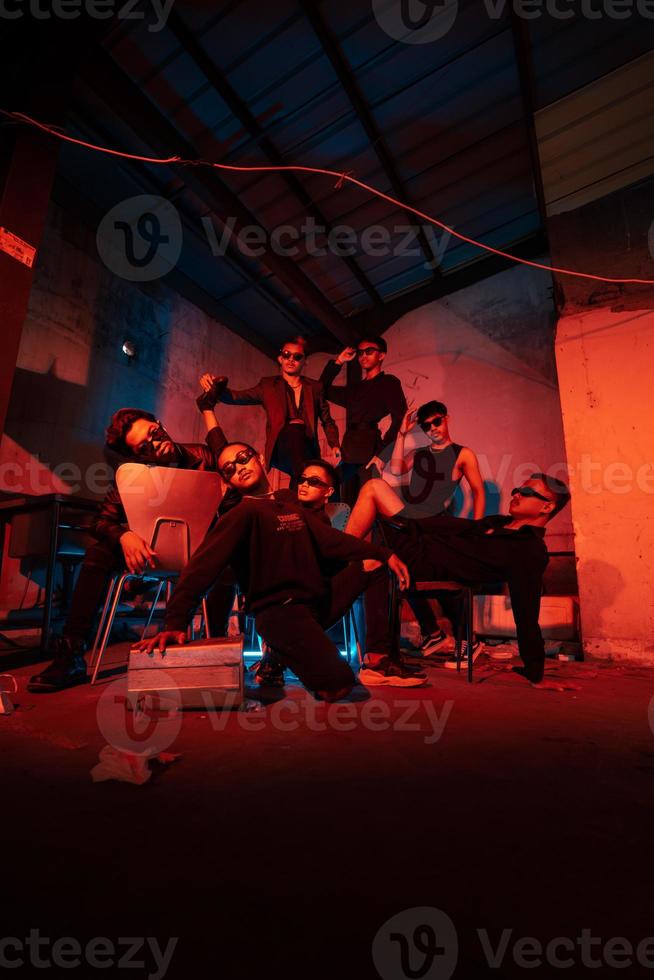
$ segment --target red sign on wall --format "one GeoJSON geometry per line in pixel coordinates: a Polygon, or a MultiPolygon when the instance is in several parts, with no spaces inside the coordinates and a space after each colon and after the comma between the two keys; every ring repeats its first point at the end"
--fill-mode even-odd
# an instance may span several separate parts
{"type": "Polygon", "coordinates": [[[27,266],[32,269],[36,252],[35,248],[17,236],[1,226],[0,227],[0,249],[27,266]]]}

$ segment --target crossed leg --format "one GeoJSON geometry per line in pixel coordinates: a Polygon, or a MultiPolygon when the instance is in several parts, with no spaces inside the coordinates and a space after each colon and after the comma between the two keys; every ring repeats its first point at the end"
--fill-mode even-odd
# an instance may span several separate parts
{"type": "Polygon", "coordinates": [[[356,502],[353,507],[345,529],[346,532],[360,538],[365,538],[371,529],[378,515],[389,517],[397,515],[404,508],[404,503],[396,492],[383,479],[375,478],[363,484],[356,502]]]}

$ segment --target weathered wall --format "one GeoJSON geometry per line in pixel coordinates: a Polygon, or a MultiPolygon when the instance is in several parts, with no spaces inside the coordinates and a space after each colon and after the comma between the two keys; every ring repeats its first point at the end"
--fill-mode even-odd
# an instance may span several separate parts
{"type": "Polygon", "coordinates": [[[560,319],[557,329],[556,352],[572,492],[572,512],[576,535],[582,627],[585,651],[596,656],[638,660],[654,664],[654,447],[651,431],[652,381],[654,377],[654,311],[613,312],[605,309],[560,319]]]}
{"type": "MultiPolygon", "coordinates": [[[[199,390],[198,377],[205,370],[228,374],[233,385],[246,387],[277,368],[272,361],[161,283],[139,287],[113,275],[98,261],[93,240],[77,227],[69,229],[64,213],[53,206],[38,261],[27,320],[24,327],[5,432],[0,449],[0,488],[12,492],[44,493],[56,490],[93,496],[105,493],[108,475],[102,452],[106,422],[115,409],[128,405],[141,407],[158,415],[174,437],[182,441],[204,441],[203,423],[194,401],[199,390]],[[125,338],[135,341],[139,356],[131,363],[120,350],[125,338]]],[[[239,408],[225,413],[226,435],[262,443],[264,414],[260,408],[239,408]]],[[[17,562],[6,563],[0,606],[7,608],[23,591],[23,582],[17,574],[17,562]]]]}
{"type": "MultiPolygon", "coordinates": [[[[551,281],[547,274],[519,266],[405,315],[384,334],[390,348],[384,367],[401,378],[408,399],[412,399],[415,407],[434,397],[445,402],[449,410],[451,435],[456,441],[470,446],[477,453],[487,491],[487,513],[503,512],[507,506],[511,488],[537,469],[565,479],[566,461],[553,350],[554,313],[551,296],[551,281]]],[[[556,517],[547,532],[548,548],[555,551],[572,549],[571,522],[569,510],[556,517]]],[[[427,443],[421,433],[414,438],[414,445],[427,443]]]]}

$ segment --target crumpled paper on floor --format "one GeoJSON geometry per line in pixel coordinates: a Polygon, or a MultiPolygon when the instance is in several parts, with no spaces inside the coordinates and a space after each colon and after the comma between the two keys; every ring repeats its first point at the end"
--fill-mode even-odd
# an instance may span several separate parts
{"type": "Polygon", "coordinates": [[[121,751],[110,745],[105,745],[99,754],[99,762],[91,771],[91,777],[94,782],[113,780],[142,785],[150,779],[152,774],[151,763],[154,761],[167,766],[182,757],[177,753],[164,752],[151,756],[134,754],[121,751]]]}

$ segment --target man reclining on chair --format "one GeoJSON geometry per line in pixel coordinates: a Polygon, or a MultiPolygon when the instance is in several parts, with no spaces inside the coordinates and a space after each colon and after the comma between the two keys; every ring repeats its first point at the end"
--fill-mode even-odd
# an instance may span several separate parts
{"type": "MultiPolygon", "coordinates": [[[[466,584],[490,581],[507,581],[517,632],[519,652],[525,666],[514,669],[539,689],[561,690],[571,686],[544,681],[544,646],[538,620],[543,573],[549,559],[544,540],[545,526],[570,500],[570,492],[562,481],[541,473],[534,473],[521,487],[513,488],[508,516],[492,516],[472,521],[449,516],[415,519],[404,516],[404,501],[382,480],[375,479],[365,484],[352,511],[346,530],[357,537],[363,537],[370,531],[375,520],[380,517],[387,543],[406,563],[413,581],[435,581],[452,580],[466,584]]],[[[366,604],[379,620],[371,625],[376,634],[388,628],[388,612],[387,583],[380,579],[380,585],[374,584],[375,600],[366,604]]],[[[366,667],[359,673],[362,683],[379,683],[374,676],[384,672],[384,658],[368,653],[366,667]]]]}
{"type": "Polygon", "coordinates": [[[139,649],[149,652],[156,648],[162,651],[170,644],[184,644],[188,621],[202,594],[229,564],[246,598],[245,610],[255,617],[256,631],[277,653],[284,665],[291,667],[305,686],[326,701],[334,701],[347,695],[355,683],[354,674],[324,630],[339,620],[373,577],[370,573],[384,563],[396,574],[401,590],[408,586],[407,568],[389,549],[364,542],[329,527],[295,502],[275,501],[265,473],[263,456],[246,443],[230,443],[221,451],[218,461],[222,476],[243,498],[240,504],[219,519],[183,571],[167,608],[164,632],[137,645],[139,649]],[[351,563],[334,575],[334,563],[351,563]]]}
{"type": "MultiPolygon", "coordinates": [[[[140,574],[155,566],[156,556],[145,541],[128,527],[126,514],[115,483],[108,492],[101,506],[100,512],[90,530],[99,541],[88,548],[81,569],[62,636],[53,638],[55,659],[47,668],[30,679],[27,690],[34,693],[52,693],[86,681],[85,645],[108,585],[111,574],[125,569],[140,574]]],[[[106,432],[106,450],[114,457],[116,465],[123,462],[141,462],[154,465],[215,472],[217,468],[217,455],[227,441],[221,428],[216,425],[207,435],[207,445],[175,443],[162,424],[149,412],[132,408],[122,408],[113,415],[106,432]]],[[[224,631],[233,597],[233,588],[227,583],[216,587],[208,598],[210,616],[215,632],[224,631]]]]}

